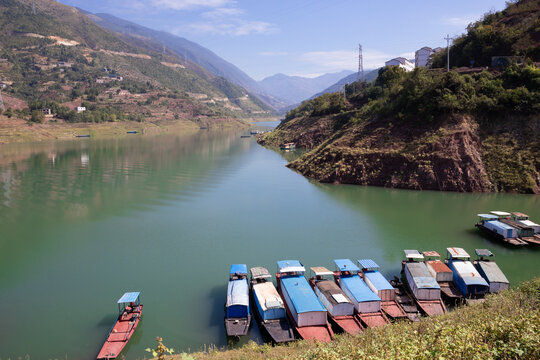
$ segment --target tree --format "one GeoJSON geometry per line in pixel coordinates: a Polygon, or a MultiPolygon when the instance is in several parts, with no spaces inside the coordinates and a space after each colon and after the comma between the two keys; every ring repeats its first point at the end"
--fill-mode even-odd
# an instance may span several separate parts
{"type": "Polygon", "coordinates": [[[9,118],[11,118],[13,115],[13,111],[11,107],[10,107],[6,110],[5,115],[9,118]]]}
{"type": "Polygon", "coordinates": [[[39,110],[34,110],[33,112],[32,110],[30,121],[36,123],[44,123],[45,121],[45,116],[43,112],[39,110]]]}

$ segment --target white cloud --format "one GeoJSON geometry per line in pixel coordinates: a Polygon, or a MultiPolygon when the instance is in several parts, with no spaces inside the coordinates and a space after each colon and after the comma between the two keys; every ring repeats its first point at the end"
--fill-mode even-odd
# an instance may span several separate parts
{"type": "Polygon", "coordinates": [[[272,24],[260,21],[250,21],[242,19],[228,19],[231,21],[224,21],[202,22],[189,24],[182,28],[177,30],[177,32],[182,31],[189,31],[193,33],[204,34],[227,35],[239,36],[253,34],[267,34],[276,32],[277,28],[272,24]]]}
{"type": "Polygon", "coordinates": [[[465,28],[467,26],[471,23],[476,21],[481,17],[478,15],[472,15],[468,14],[470,15],[465,15],[454,17],[446,17],[441,19],[441,23],[445,25],[448,25],[452,26],[465,28]]]}
{"type": "Polygon", "coordinates": [[[201,15],[202,17],[206,18],[215,19],[219,19],[229,17],[237,17],[240,15],[244,14],[244,10],[237,8],[227,7],[229,8],[217,8],[211,11],[206,12],[201,15]]]}
{"type": "Polygon", "coordinates": [[[219,8],[231,3],[231,0],[151,0],[150,3],[155,7],[160,9],[183,10],[208,7],[209,8],[219,8]]]}

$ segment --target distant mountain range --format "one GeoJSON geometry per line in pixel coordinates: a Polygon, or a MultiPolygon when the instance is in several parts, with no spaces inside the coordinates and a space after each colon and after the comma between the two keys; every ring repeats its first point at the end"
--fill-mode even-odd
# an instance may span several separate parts
{"type": "Polygon", "coordinates": [[[283,74],[278,74],[265,78],[258,83],[265,91],[275,97],[283,99],[289,102],[289,105],[299,103],[304,100],[308,99],[317,93],[328,87],[344,77],[354,73],[348,70],[345,70],[340,72],[326,74],[313,78],[294,76],[290,76],[283,74]]]}
{"type": "MultiPolygon", "coordinates": [[[[341,79],[330,86],[326,88],[320,92],[310,97],[310,99],[315,98],[322,95],[326,93],[333,93],[343,91],[344,86],[352,83],[358,80],[358,72],[355,72],[341,79]]],[[[375,69],[364,73],[364,77],[365,81],[370,82],[376,79],[379,69],[375,69]]]]}

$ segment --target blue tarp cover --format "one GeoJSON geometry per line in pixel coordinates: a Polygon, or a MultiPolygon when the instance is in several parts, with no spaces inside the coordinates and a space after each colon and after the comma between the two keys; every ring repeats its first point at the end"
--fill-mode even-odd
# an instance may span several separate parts
{"type": "Polygon", "coordinates": [[[326,311],[326,310],[306,280],[304,276],[292,276],[281,279],[281,284],[286,290],[294,307],[297,314],[315,311],[326,311]]]}
{"type": "Polygon", "coordinates": [[[335,259],[334,262],[340,271],[360,271],[360,269],[349,259],[335,259]]]}
{"type": "Polygon", "coordinates": [[[357,302],[376,301],[382,301],[365,283],[358,275],[348,276],[339,278],[344,286],[347,287],[356,300],[357,302]]]}
{"type": "Polygon", "coordinates": [[[358,262],[361,268],[364,269],[378,269],[380,268],[377,263],[370,259],[359,259],[358,262]]]}
{"type": "Polygon", "coordinates": [[[117,303],[125,303],[136,302],[140,294],[140,292],[127,292],[119,299],[117,303]]]}
{"type": "Polygon", "coordinates": [[[247,276],[247,268],[246,264],[233,264],[230,269],[230,274],[246,274],[247,276]]]}
{"type": "Polygon", "coordinates": [[[277,262],[279,272],[305,272],[305,269],[301,263],[297,260],[282,260],[277,262]]]}
{"type": "Polygon", "coordinates": [[[490,221],[490,225],[491,224],[504,230],[512,230],[515,229],[511,226],[506,224],[499,221],[490,221]]]}
{"type": "Polygon", "coordinates": [[[395,289],[392,286],[384,276],[378,271],[368,271],[364,272],[364,277],[370,281],[377,290],[391,290],[395,289]]]}

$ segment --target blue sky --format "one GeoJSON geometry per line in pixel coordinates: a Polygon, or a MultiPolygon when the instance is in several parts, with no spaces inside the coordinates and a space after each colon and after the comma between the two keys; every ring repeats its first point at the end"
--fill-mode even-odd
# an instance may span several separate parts
{"type": "Polygon", "coordinates": [[[498,11],[505,7],[505,0],[456,0],[445,2],[433,0],[411,0],[407,1],[371,0],[193,0],[60,0],[65,4],[76,6],[95,13],[105,12],[154,29],[167,31],[186,38],[208,48],[235,65],[257,80],[278,73],[292,75],[311,76],[343,70],[356,70],[358,65],[358,43],[363,44],[364,69],[377,68],[390,58],[398,56],[414,57],[414,51],[424,46],[446,46],[445,35],[456,36],[464,32],[467,25],[489,11],[498,11]]]}

